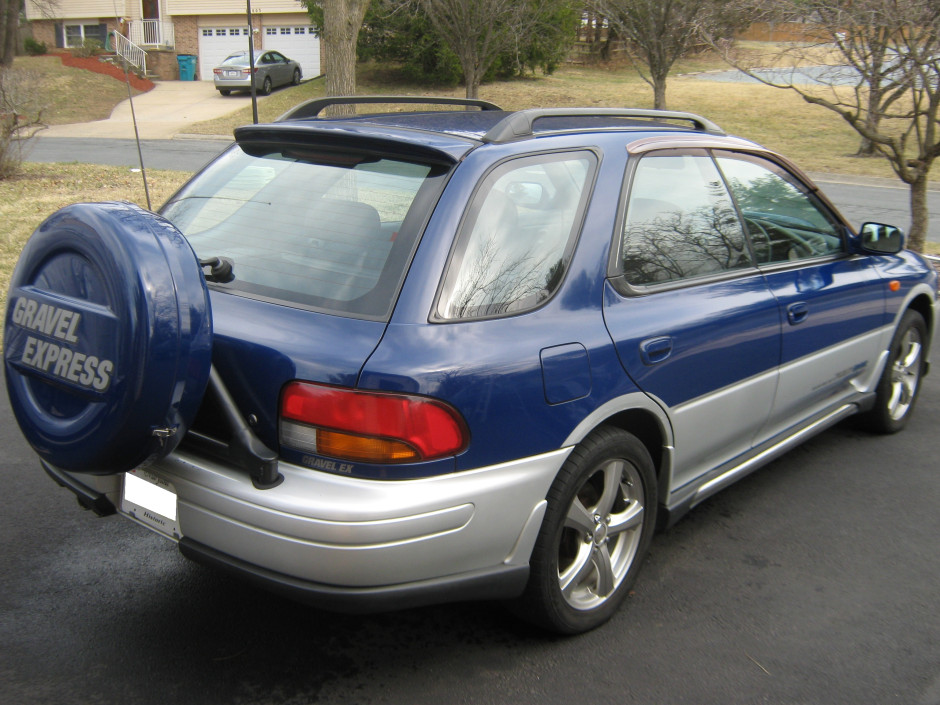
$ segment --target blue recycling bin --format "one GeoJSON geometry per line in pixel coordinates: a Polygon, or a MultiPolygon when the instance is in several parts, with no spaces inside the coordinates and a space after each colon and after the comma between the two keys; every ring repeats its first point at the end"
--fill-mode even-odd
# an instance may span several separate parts
{"type": "Polygon", "coordinates": [[[189,54],[181,54],[177,56],[179,68],[179,79],[182,81],[195,81],[196,62],[197,56],[189,54]]]}

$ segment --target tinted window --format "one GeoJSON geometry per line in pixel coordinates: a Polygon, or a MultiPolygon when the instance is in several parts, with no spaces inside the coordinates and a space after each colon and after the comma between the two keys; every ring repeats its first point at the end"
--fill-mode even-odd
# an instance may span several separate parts
{"type": "Polygon", "coordinates": [[[718,274],[753,265],[739,220],[714,162],[707,156],[671,155],[645,157],[639,163],[633,178],[624,224],[621,251],[621,268],[628,282],[634,285],[648,285],[718,274]]]}
{"type": "MultiPolygon", "coordinates": [[[[233,260],[235,280],[225,286],[233,292],[297,303],[334,312],[381,316],[388,314],[417,235],[416,228],[407,228],[406,220],[432,173],[431,166],[388,159],[365,160],[315,155],[288,149],[258,157],[248,156],[236,148],[199,175],[161,211],[183,232],[201,258],[223,256],[233,260]]],[[[417,213],[416,220],[423,221],[423,213],[417,213]]]]}
{"type": "Polygon", "coordinates": [[[445,281],[438,311],[442,318],[456,319],[510,314],[532,309],[546,301],[557,288],[566,270],[577,232],[587,188],[595,159],[591,153],[546,155],[515,160],[501,166],[485,179],[469,207],[445,281]]]}
{"type": "Polygon", "coordinates": [[[802,259],[839,253],[843,247],[840,227],[832,216],[802,183],[772,163],[743,155],[739,156],[719,156],[717,160],[744,218],[758,263],[770,263],[802,259]]]}

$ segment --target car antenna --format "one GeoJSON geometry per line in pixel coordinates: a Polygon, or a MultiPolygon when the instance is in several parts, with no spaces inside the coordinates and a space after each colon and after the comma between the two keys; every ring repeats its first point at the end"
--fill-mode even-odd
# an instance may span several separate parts
{"type": "MultiPolygon", "coordinates": [[[[147,209],[152,211],[148,184],[142,154],[138,126],[129,76],[128,63],[127,57],[123,51],[115,51],[121,58],[125,76],[125,82],[127,86],[129,102],[131,108],[132,120],[134,127],[135,139],[138,155],[138,161],[142,177],[147,209]]],[[[113,30],[111,34],[115,42],[115,49],[117,49],[117,35],[119,36],[117,30],[113,30]]],[[[117,12],[116,2],[112,2],[116,17],[119,21],[123,22],[117,12]]]]}

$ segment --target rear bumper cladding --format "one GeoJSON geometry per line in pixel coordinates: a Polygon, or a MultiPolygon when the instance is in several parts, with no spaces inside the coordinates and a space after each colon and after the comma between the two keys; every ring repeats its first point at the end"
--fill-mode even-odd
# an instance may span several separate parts
{"type": "Polygon", "coordinates": [[[179,542],[179,549],[184,556],[197,562],[235,574],[259,586],[294,600],[332,611],[359,614],[382,612],[457,601],[507,599],[519,596],[523,592],[529,576],[529,565],[506,565],[449,576],[396,585],[373,587],[341,587],[302,580],[260,567],[226,554],[184,536],[179,542]]]}
{"type": "Polygon", "coordinates": [[[116,507],[106,495],[81,483],[71,475],[49,464],[43,460],[39,460],[45,472],[58,484],[74,493],[80,505],[84,508],[92,511],[100,517],[110,516],[117,512],[116,507]]]}

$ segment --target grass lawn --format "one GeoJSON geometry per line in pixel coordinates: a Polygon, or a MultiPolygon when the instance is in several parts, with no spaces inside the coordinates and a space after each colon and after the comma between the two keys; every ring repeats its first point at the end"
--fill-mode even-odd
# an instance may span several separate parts
{"type": "MultiPolygon", "coordinates": [[[[10,277],[23,246],[30,235],[47,217],[57,210],[71,203],[122,200],[147,206],[141,176],[128,168],[78,164],[48,164],[26,163],[20,176],[0,181],[0,299],[0,310],[4,310],[10,277]]],[[[156,209],[190,176],[187,172],[147,170],[151,201],[156,209]]]]}
{"type": "Polygon", "coordinates": [[[107,119],[116,105],[129,97],[126,84],[108,76],[77,68],[65,67],[57,56],[48,55],[36,57],[15,57],[14,68],[30,72],[36,76],[37,85],[43,96],[44,107],[44,123],[54,125],[107,119]]]}
{"type": "MultiPolygon", "coordinates": [[[[715,57],[707,56],[682,63],[668,83],[667,94],[670,109],[692,112],[708,117],[728,132],[753,140],[786,155],[807,171],[813,171],[896,178],[885,160],[876,158],[862,159],[851,156],[858,147],[858,138],[839,116],[823,108],[810,105],[791,92],[756,84],[713,82],[694,77],[697,72],[728,69],[727,65],[715,57]]],[[[480,88],[480,96],[507,109],[576,106],[653,108],[652,90],[630,67],[565,65],[553,74],[486,84],[480,88]]],[[[359,66],[357,91],[361,94],[396,94],[463,97],[463,86],[424,86],[402,82],[394,72],[371,64],[359,66]]],[[[324,83],[322,79],[279,91],[259,101],[259,120],[273,120],[302,101],[324,96],[324,83]]],[[[197,134],[230,135],[235,127],[252,122],[249,107],[224,117],[190,126],[189,131],[197,134]]]]}

